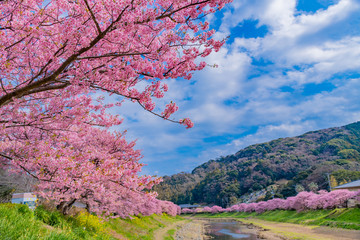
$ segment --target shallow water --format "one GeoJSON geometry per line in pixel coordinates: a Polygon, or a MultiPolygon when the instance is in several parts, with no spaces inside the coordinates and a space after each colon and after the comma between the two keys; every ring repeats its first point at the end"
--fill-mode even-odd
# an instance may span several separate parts
{"type": "Polygon", "coordinates": [[[211,239],[218,240],[237,240],[235,239],[242,240],[255,240],[257,239],[255,235],[253,234],[244,233],[244,229],[247,227],[242,224],[238,222],[211,222],[205,225],[206,232],[206,235],[211,237],[211,239]]]}

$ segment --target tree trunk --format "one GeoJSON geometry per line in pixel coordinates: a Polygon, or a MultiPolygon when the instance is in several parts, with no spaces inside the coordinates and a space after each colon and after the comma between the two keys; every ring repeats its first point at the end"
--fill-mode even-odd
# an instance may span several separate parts
{"type": "Polygon", "coordinates": [[[58,210],[62,212],[62,214],[67,215],[68,215],[71,208],[74,203],[75,203],[76,199],[73,199],[69,201],[68,202],[64,201],[60,203],[57,207],[58,210]]]}
{"type": "Polygon", "coordinates": [[[86,209],[88,213],[92,213],[90,211],[90,206],[86,201],[86,209]]]}

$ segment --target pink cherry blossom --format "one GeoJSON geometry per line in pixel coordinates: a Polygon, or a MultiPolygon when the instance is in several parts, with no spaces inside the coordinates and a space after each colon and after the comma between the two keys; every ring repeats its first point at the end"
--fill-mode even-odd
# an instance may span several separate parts
{"type": "Polygon", "coordinates": [[[122,123],[117,115],[108,114],[108,109],[118,110],[124,100],[129,100],[139,104],[145,109],[163,118],[192,128],[192,122],[187,118],[179,121],[171,120],[169,116],[179,109],[175,103],[169,103],[161,114],[154,112],[157,108],[153,99],[162,98],[168,90],[166,80],[177,78],[190,79],[193,72],[203,69],[206,64],[198,60],[212,51],[218,51],[225,41],[212,39],[215,32],[209,28],[209,24],[201,19],[233,0],[197,0],[191,1],[169,0],[125,0],[119,1],[81,0],[77,1],[61,0],[44,1],[40,0],[0,1],[0,137],[0,165],[16,173],[25,173],[38,179],[37,194],[56,202],[59,209],[66,213],[76,200],[84,202],[89,211],[113,217],[166,212],[171,215],[179,213],[179,208],[172,203],[159,201],[151,190],[153,185],[159,183],[162,179],[139,174],[143,165],[139,162],[141,155],[139,151],[134,149],[136,143],[125,141],[125,132],[114,132],[109,129],[122,123]],[[119,101],[112,104],[103,103],[104,97],[97,97],[101,94],[118,95],[119,101]]]}

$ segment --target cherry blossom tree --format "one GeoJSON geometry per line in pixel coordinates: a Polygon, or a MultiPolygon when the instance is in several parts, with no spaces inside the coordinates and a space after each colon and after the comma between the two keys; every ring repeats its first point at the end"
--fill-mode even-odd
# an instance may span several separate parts
{"type": "Polygon", "coordinates": [[[217,213],[224,212],[224,209],[222,207],[215,205],[216,206],[211,207],[211,213],[217,213]]]}
{"type": "Polygon", "coordinates": [[[188,208],[185,208],[181,210],[181,213],[186,214],[190,214],[195,212],[193,210],[188,208]]]}
{"type": "MultiPolygon", "coordinates": [[[[121,105],[121,101],[125,99],[138,103],[146,110],[164,119],[182,124],[189,128],[194,125],[187,117],[178,121],[169,118],[178,108],[175,102],[168,103],[162,112],[157,110],[154,99],[163,97],[168,88],[164,80],[174,78],[190,79],[194,71],[202,70],[207,63],[197,60],[219,50],[225,40],[215,40],[205,16],[223,8],[230,0],[124,0],[120,1],[98,0],[0,0],[0,134],[1,138],[0,145],[1,166],[15,172],[24,172],[38,180],[37,190],[42,196],[54,200],[65,214],[76,200],[84,202],[89,210],[101,214],[114,213],[121,216],[159,211],[154,194],[148,190],[161,179],[138,175],[142,165],[139,161],[142,155],[134,149],[135,142],[128,143],[124,137],[125,133],[111,132],[109,128],[122,124],[118,116],[107,114],[107,108],[121,105]],[[94,97],[100,92],[121,97],[120,101],[113,104],[104,104],[103,99],[94,97]]],[[[178,212],[177,207],[163,202],[161,209],[170,213],[178,212]]]]}
{"type": "Polygon", "coordinates": [[[210,213],[212,211],[211,207],[210,207],[207,206],[203,208],[203,212],[208,213],[210,213]]]}
{"type": "MultiPolygon", "coordinates": [[[[330,209],[347,207],[347,202],[351,199],[358,201],[360,201],[360,191],[338,190],[328,192],[324,190],[320,190],[318,194],[312,192],[308,192],[304,191],[299,193],[295,196],[289,197],[286,199],[279,199],[277,198],[266,201],[262,201],[255,203],[245,203],[237,204],[225,209],[218,206],[208,207],[203,208],[203,212],[211,213],[232,212],[253,212],[262,213],[266,211],[281,210],[295,210],[299,212],[308,210],[325,209],[330,209]]],[[[189,209],[183,209],[183,213],[198,213],[189,209]]]]}

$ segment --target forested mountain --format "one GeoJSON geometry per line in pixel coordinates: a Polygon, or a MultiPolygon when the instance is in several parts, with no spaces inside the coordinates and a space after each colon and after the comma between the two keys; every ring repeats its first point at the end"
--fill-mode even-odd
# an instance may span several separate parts
{"type": "Polygon", "coordinates": [[[309,132],[297,137],[282,138],[265,143],[252,145],[233,154],[216,160],[211,160],[197,167],[190,173],[181,173],[170,176],[165,176],[163,182],[154,189],[158,191],[160,199],[173,201],[178,204],[185,203],[193,203],[216,204],[224,207],[240,201],[244,195],[261,190],[265,193],[257,200],[274,197],[284,197],[295,195],[297,190],[325,189],[329,189],[328,173],[333,184],[339,184],[360,178],[360,121],[344,126],[309,132]]]}

